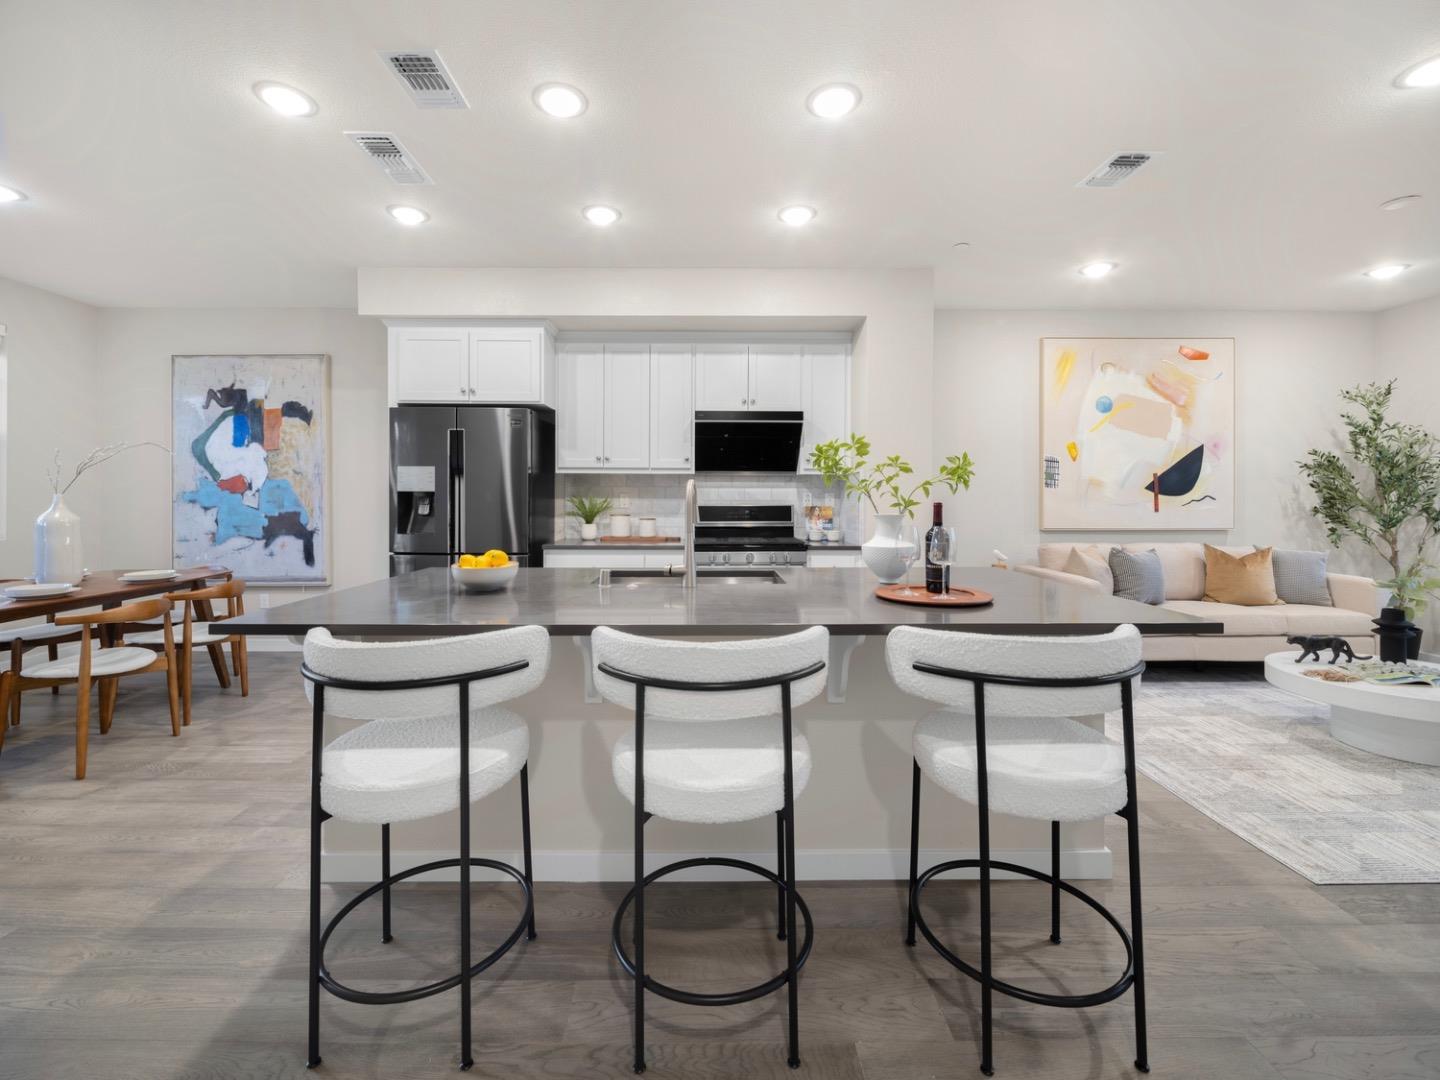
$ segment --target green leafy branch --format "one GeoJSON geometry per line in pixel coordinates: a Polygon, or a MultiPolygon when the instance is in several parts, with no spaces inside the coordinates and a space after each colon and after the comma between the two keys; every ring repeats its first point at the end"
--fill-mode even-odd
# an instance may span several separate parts
{"type": "Polygon", "coordinates": [[[612,499],[605,497],[570,496],[567,501],[568,509],[567,516],[578,517],[584,524],[593,524],[603,514],[610,510],[612,506],[612,499]]]}
{"type": "Polygon", "coordinates": [[[974,464],[967,453],[947,456],[936,475],[916,480],[913,466],[898,455],[892,455],[870,463],[871,445],[865,436],[852,433],[849,439],[838,439],[816,445],[810,455],[809,464],[821,473],[826,486],[842,481],[846,495],[865,500],[878,515],[883,503],[893,511],[913,518],[915,508],[929,498],[934,488],[942,486],[954,494],[962,487],[968,490],[974,475],[974,464]]]}

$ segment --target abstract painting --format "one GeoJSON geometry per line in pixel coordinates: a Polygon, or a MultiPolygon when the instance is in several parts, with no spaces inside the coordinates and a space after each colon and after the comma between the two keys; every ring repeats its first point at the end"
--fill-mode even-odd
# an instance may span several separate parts
{"type": "Polygon", "coordinates": [[[173,356],[173,433],[172,532],[176,567],[221,562],[250,583],[273,585],[323,585],[329,582],[327,514],[328,482],[328,356],[324,355],[173,356]]]}
{"type": "Polygon", "coordinates": [[[1221,530],[1233,528],[1235,493],[1234,340],[1229,338],[1046,338],[1041,340],[1041,528],[1047,530],[1221,530]]]}

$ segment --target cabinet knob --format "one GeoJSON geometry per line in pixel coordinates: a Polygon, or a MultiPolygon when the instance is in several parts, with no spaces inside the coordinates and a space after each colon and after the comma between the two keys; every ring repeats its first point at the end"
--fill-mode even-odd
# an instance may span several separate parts
{"type": "Polygon", "coordinates": [[[598,462],[602,462],[603,458],[601,456],[597,455],[594,459],[598,462]]]}
{"type": "Polygon", "coordinates": [[[756,399],[750,399],[749,404],[752,405],[756,404],[756,399]]]}
{"type": "Polygon", "coordinates": [[[742,398],[741,401],[742,406],[747,404],[746,398],[742,398]]]}
{"type": "Polygon", "coordinates": [[[684,463],[689,463],[690,459],[690,456],[686,456],[682,459],[684,463]]]}

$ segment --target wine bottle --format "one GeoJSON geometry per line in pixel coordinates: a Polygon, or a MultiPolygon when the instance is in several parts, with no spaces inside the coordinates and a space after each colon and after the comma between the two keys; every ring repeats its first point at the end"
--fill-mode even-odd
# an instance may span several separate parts
{"type": "Polygon", "coordinates": [[[933,516],[931,529],[927,531],[924,541],[925,571],[925,580],[926,590],[931,593],[943,594],[949,591],[949,567],[932,561],[930,553],[931,541],[943,525],[943,504],[937,500],[933,505],[933,516]]]}

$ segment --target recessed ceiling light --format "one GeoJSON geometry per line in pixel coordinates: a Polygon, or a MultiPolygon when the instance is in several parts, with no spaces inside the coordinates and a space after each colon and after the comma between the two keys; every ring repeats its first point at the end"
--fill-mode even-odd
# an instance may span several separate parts
{"type": "Polygon", "coordinates": [[[1082,276],[1089,279],[1099,279],[1105,277],[1117,268],[1117,264],[1109,261],[1096,261],[1082,265],[1077,272],[1082,276]]]}
{"type": "Polygon", "coordinates": [[[816,209],[805,205],[792,205],[781,209],[777,216],[784,223],[793,227],[801,227],[811,222],[816,216],[816,209]]]}
{"type": "Polygon", "coordinates": [[[1366,271],[1364,275],[1377,280],[1387,280],[1397,277],[1409,268],[1409,264],[1384,264],[1366,271]]]}
{"type": "Polygon", "coordinates": [[[1396,80],[1396,85],[1402,88],[1428,88],[1440,86],[1440,55],[1421,62],[1407,69],[1396,80]]]}
{"type": "Polygon", "coordinates": [[[387,207],[387,211],[395,221],[407,226],[416,226],[425,222],[429,219],[429,214],[419,208],[403,205],[392,205],[387,207]]]}
{"type": "Polygon", "coordinates": [[[304,117],[314,115],[318,110],[318,105],[312,98],[295,88],[275,82],[258,82],[253,89],[258,98],[281,115],[290,118],[304,117]]]}
{"type": "Polygon", "coordinates": [[[27,197],[24,193],[18,190],[4,185],[0,185],[0,204],[11,203],[25,201],[27,197]]]}
{"type": "Polygon", "coordinates": [[[842,117],[853,111],[861,101],[860,91],[853,85],[841,83],[824,85],[812,92],[807,100],[807,108],[816,116],[827,119],[833,119],[842,117]]]}
{"type": "Polygon", "coordinates": [[[621,213],[613,207],[602,205],[594,205],[584,208],[582,214],[586,220],[597,227],[607,227],[612,225],[620,219],[621,213]]]}
{"type": "Polygon", "coordinates": [[[1421,199],[1420,194],[1411,194],[1394,198],[1382,203],[1379,208],[1383,210],[1390,211],[1402,209],[1409,207],[1421,199]]]}
{"type": "Polygon", "coordinates": [[[588,106],[587,98],[576,88],[561,83],[550,83],[538,86],[533,94],[534,103],[546,114],[556,118],[572,118],[585,112],[588,106]]]}

